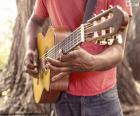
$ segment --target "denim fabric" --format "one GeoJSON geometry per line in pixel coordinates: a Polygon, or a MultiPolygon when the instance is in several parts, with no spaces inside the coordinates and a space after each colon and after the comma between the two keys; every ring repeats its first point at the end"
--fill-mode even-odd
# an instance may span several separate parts
{"type": "Polygon", "coordinates": [[[118,96],[117,88],[115,85],[115,87],[108,91],[102,94],[101,94],[94,96],[74,96],[67,93],[62,93],[59,100],[57,101],[55,105],[58,116],[123,116],[122,110],[121,109],[120,102],[118,96]]]}

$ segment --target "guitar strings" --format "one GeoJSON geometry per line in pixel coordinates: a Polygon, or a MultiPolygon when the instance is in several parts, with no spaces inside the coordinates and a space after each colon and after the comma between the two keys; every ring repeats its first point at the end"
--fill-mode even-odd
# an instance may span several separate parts
{"type": "MultiPolygon", "coordinates": [[[[41,56],[44,57],[46,54],[51,54],[53,52],[54,49],[62,43],[63,41],[59,43],[54,47],[48,51],[47,53],[41,56]]],[[[78,30],[79,28],[77,28],[74,32],[71,33],[74,33],[74,34],[79,33],[80,30],[78,30]],[[75,33],[75,32],[77,32],[75,33]],[[78,31],[77,30],[78,30],[78,31]]],[[[68,42],[67,42],[68,45],[68,42]]],[[[66,39],[67,39],[68,37],[66,39]]],[[[71,34],[72,35],[72,34],[71,34]]]]}
{"type": "MultiPolygon", "coordinates": [[[[63,41],[59,43],[54,47],[40,57],[41,60],[46,60],[46,57],[43,57],[47,55],[48,56],[54,56],[55,58],[56,54],[56,51],[59,51],[57,49],[55,50],[56,47],[60,45],[63,41]]],[[[94,26],[93,24],[89,23],[85,24],[84,25],[84,33],[85,31],[84,36],[85,38],[93,36],[94,32],[88,32],[87,34],[87,31],[92,29],[94,26]]],[[[81,39],[78,37],[82,37],[78,35],[81,35],[81,31],[79,26],[74,32],[72,32],[71,36],[73,34],[77,35],[73,37],[75,38],[72,38],[72,41],[76,41],[78,39],[74,39],[76,38],[81,39]]],[[[65,47],[68,43],[68,46],[70,42],[71,45],[71,41],[69,42],[68,41],[65,45],[64,43],[65,47]]],[[[69,35],[66,39],[69,37],[70,37],[69,35]]]]}
{"type": "MultiPolygon", "coordinates": [[[[56,59],[56,51],[60,50],[58,49],[54,51],[55,48],[60,45],[63,41],[62,42],[57,44],[55,47],[50,50],[48,51],[50,52],[46,52],[44,55],[43,53],[43,57],[42,55],[40,59],[42,63],[43,62],[46,60],[46,57],[47,59],[46,55],[49,56],[53,56],[51,57],[56,59]],[[44,58],[44,56],[45,56],[45,57],[44,58]]],[[[89,33],[85,32],[89,30],[89,28],[94,27],[93,25],[87,26],[89,25],[84,25],[88,27],[85,27],[84,32],[85,38],[87,38],[93,36],[94,32],[87,32],[89,33]]],[[[80,31],[82,30],[78,30],[75,34],[76,34],[75,38],[72,38],[72,42],[73,41],[77,40],[77,42],[79,38],[80,39],[82,39],[78,37],[82,37],[78,35],[81,35],[80,31]],[[77,38],[78,38],[78,39],[74,39],[77,38]]],[[[41,69],[43,71],[47,69],[43,66],[41,69]]],[[[96,38],[97,37],[93,38],[96,39],[96,38]]],[[[66,43],[69,44],[69,42],[66,43]]],[[[66,45],[66,44],[65,43],[65,45],[66,45]]]]}
{"type": "MultiPolygon", "coordinates": [[[[47,53],[47,55],[51,55],[54,51],[55,48],[61,44],[63,43],[58,43],[56,46],[51,49],[46,53],[43,55],[41,56],[44,57],[47,53]]],[[[66,45],[65,46],[70,43],[72,42],[70,41],[71,42],[66,42],[66,45]]],[[[80,36],[75,36],[75,38],[79,37],[80,36]]],[[[74,41],[76,40],[72,39],[70,40],[74,41]]],[[[77,34],[80,34],[78,31],[77,34]]],[[[80,30],[79,29],[79,31],[80,31],[80,30]]],[[[75,34],[76,34],[76,33],[75,32],[75,34]]]]}
{"type": "MultiPolygon", "coordinates": [[[[62,43],[58,43],[55,47],[49,50],[49,51],[42,55],[40,59],[43,59],[44,57],[44,56],[48,55],[48,56],[55,53],[53,53],[54,48],[60,44],[62,43]]],[[[71,40],[75,40],[73,41],[77,40],[75,38],[81,37],[82,36],[78,36],[81,35],[81,30],[79,29],[80,27],[75,30],[79,30],[71,33],[75,34],[77,35],[75,36],[76,37],[71,40]],[[75,33],[75,32],[76,32],[77,33],[75,33]]],[[[83,25],[85,26],[85,29],[84,31],[90,30],[89,29],[91,25],[92,27],[93,25],[88,23],[88,24],[83,25]],[[86,26],[90,25],[89,27],[86,27],[86,26]]],[[[83,33],[87,36],[84,37],[87,37],[88,33],[83,33]]],[[[67,44],[72,43],[71,42],[71,41],[68,43],[67,41],[67,44]]],[[[91,34],[91,33],[90,32],[90,34],[91,34]]]]}
{"type": "MultiPolygon", "coordinates": [[[[66,49],[67,49],[67,47],[72,45],[73,42],[74,44],[77,39],[75,39],[71,38],[71,42],[68,36],[68,40],[66,40],[63,42],[59,43],[53,48],[51,50],[44,54],[44,55],[48,54],[46,55],[49,56],[55,55],[55,52],[58,52],[62,46],[66,49]],[[65,42],[67,44],[62,44],[65,42]]],[[[75,38],[79,38],[79,35],[78,35],[76,36],[75,37],[75,38]]],[[[72,36],[71,35],[71,37],[72,37],[72,36]]],[[[43,57],[44,57],[44,56],[43,55],[43,57]]]]}
{"type": "MultiPolygon", "coordinates": [[[[79,27],[74,31],[71,33],[71,35],[64,39],[68,39],[66,41],[64,40],[56,45],[47,52],[44,53],[46,54],[44,54],[39,58],[41,61],[46,60],[46,56],[51,56],[56,58],[56,53],[57,53],[59,49],[56,49],[58,47],[59,48],[59,46],[63,46],[60,44],[64,44],[62,43],[65,42],[67,43],[63,45],[65,46],[66,46],[70,44],[70,46],[72,42],[78,42],[81,38],[80,34],[81,36],[81,26],[79,27]],[[75,35],[74,38],[71,39],[71,41],[69,41],[70,39],[68,38],[72,36],[73,37],[72,35],[75,35]]],[[[94,33],[96,33],[92,31],[91,33],[91,31],[93,27],[98,25],[99,20],[97,20],[96,22],[95,20],[95,24],[93,20],[93,23],[88,23],[84,24],[84,36],[85,38],[89,37],[94,36],[94,33]]],[[[45,68],[43,67],[43,69],[47,69],[45,68]]],[[[96,38],[97,37],[93,38],[96,39],[96,38]]]]}

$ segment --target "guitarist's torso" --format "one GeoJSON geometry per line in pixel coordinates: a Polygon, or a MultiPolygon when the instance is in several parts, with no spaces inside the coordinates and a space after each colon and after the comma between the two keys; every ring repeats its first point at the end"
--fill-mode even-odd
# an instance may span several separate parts
{"type": "MultiPolygon", "coordinates": [[[[78,26],[80,26],[82,21],[85,9],[86,3],[87,0],[42,0],[44,1],[43,4],[43,8],[48,9],[43,11],[45,12],[37,12],[37,15],[43,15],[43,17],[48,17],[48,15],[50,19],[53,26],[57,28],[58,27],[63,27],[71,30],[71,31],[75,30],[78,26]]],[[[105,1],[109,1],[107,0],[97,0],[96,13],[96,14],[100,13],[100,11],[104,9],[105,11],[107,8],[107,4],[105,4],[105,1]]]]}
{"type": "MultiPolygon", "coordinates": [[[[72,31],[76,29],[79,25],[80,26],[83,19],[83,17],[85,9],[86,4],[86,0],[46,0],[46,6],[49,13],[49,17],[50,17],[52,25],[57,28],[58,27],[62,27],[68,29],[72,31]]],[[[94,92],[92,93],[89,91],[93,90],[98,91],[94,89],[97,88],[95,87],[91,84],[90,84],[88,80],[90,80],[90,82],[95,82],[93,78],[92,79],[88,79],[94,76],[92,75],[94,75],[96,79],[96,73],[90,72],[82,73],[80,73],[75,72],[70,75],[70,79],[69,92],[73,94],[82,94],[87,95],[91,94],[92,95],[96,93],[94,92]],[[91,86],[87,90],[85,86],[85,92],[82,88],[82,86],[84,83],[86,87],[91,86]],[[85,79],[83,81],[79,78],[82,77],[85,79]]],[[[89,42],[85,42],[80,46],[82,47],[92,54],[97,54],[102,52],[106,47],[106,46],[97,45],[93,43],[89,42]]],[[[107,5],[104,4],[106,0],[97,0],[97,4],[95,12],[99,14],[102,9],[107,9],[107,5]]],[[[115,79],[114,76],[116,72],[114,68],[113,70],[109,71],[112,75],[111,74],[112,79],[115,79]]],[[[102,77],[102,78],[105,77],[103,76],[105,72],[103,72],[100,74],[102,77]]],[[[94,84],[95,86],[100,82],[96,82],[98,83],[94,84]]],[[[114,83],[110,84],[113,85],[114,83]]],[[[99,75],[98,73],[97,75],[99,75]]],[[[99,79],[101,80],[103,79],[99,79]]]]}
{"type": "MultiPolygon", "coordinates": [[[[82,19],[84,14],[85,0],[67,0],[69,1],[64,0],[41,0],[43,1],[44,1],[43,5],[44,10],[46,8],[43,13],[39,12],[35,14],[38,15],[39,15],[39,13],[43,16],[41,17],[46,17],[46,19],[49,15],[52,25],[57,28],[58,27],[63,27],[70,30],[71,31],[75,30],[77,27],[81,25],[82,19]]],[[[81,73],[75,72],[71,73],[70,78],[70,80],[68,92],[75,95],[95,95],[104,91],[107,91],[104,89],[108,89],[115,85],[116,81],[116,69],[114,68],[107,71],[97,72],[85,72],[81,73]]],[[[84,42],[81,46],[86,50],[92,54],[96,54],[100,53],[105,50],[106,46],[98,45],[94,45],[96,44],[88,42],[84,42]]],[[[109,0],[97,0],[96,13],[98,13],[103,9],[108,9],[103,4],[104,2],[102,4],[98,4],[102,1],[107,1],[109,0]]]]}

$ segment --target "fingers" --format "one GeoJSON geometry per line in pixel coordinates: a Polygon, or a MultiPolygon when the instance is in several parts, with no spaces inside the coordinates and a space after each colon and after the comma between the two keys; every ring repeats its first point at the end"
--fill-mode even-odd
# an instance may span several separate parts
{"type": "Polygon", "coordinates": [[[72,51],[71,51],[65,55],[62,55],[61,57],[61,61],[66,62],[64,61],[69,61],[74,60],[78,57],[79,53],[82,48],[79,46],[78,46],[72,51]]]}
{"type": "Polygon", "coordinates": [[[59,61],[61,60],[56,60],[48,57],[47,59],[47,63],[48,62],[54,66],[61,67],[70,66],[71,64],[71,62],[69,61],[65,62],[59,61]]]}
{"type": "Polygon", "coordinates": [[[65,72],[72,71],[72,67],[59,67],[49,64],[46,66],[51,70],[58,73],[61,72],[65,72]]]}
{"type": "Polygon", "coordinates": [[[62,55],[61,57],[61,61],[64,62],[71,61],[71,60],[76,58],[76,56],[77,56],[75,51],[76,50],[72,51],[66,54],[67,55],[62,55]]]}
{"type": "Polygon", "coordinates": [[[57,66],[61,66],[61,61],[60,60],[56,60],[49,57],[47,57],[47,62],[48,62],[53,65],[57,66]]]}
{"type": "Polygon", "coordinates": [[[37,61],[34,60],[37,58],[34,58],[38,56],[34,56],[36,55],[32,52],[29,52],[31,53],[27,53],[25,56],[24,61],[24,68],[25,72],[29,73],[31,75],[37,75],[38,73],[37,65],[37,61]]]}
{"type": "Polygon", "coordinates": [[[30,74],[30,75],[34,76],[38,74],[38,70],[34,69],[35,70],[29,69],[25,69],[25,72],[30,74]]]}
{"type": "Polygon", "coordinates": [[[30,74],[31,75],[37,75],[38,74],[37,65],[35,65],[30,61],[26,61],[24,65],[25,72],[30,74]]]}
{"type": "Polygon", "coordinates": [[[37,64],[33,64],[33,62],[31,60],[27,59],[25,59],[24,64],[27,68],[32,69],[37,68],[37,64]]]}
{"type": "Polygon", "coordinates": [[[48,63],[46,64],[46,68],[50,68],[49,69],[54,71],[55,72],[65,72],[72,71],[76,70],[79,65],[79,62],[81,62],[76,59],[79,59],[80,49],[79,51],[80,47],[77,47],[76,50],[74,50],[65,55],[65,54],[60,57],[60,59],[53,59],[48,57],[47,60],[48,63]]]}
{"type": "Polygon", "coordinates": [[[62,78],[68,75],[69,74],[71,73],[69,72],[61,72],[63,73],[59,73],[59,74],[52,77],[52,80],[53,82],[62,78]]]}

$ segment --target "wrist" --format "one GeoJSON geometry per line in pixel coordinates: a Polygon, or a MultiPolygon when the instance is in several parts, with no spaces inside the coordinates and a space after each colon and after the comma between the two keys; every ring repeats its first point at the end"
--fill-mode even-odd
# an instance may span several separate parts
{"type": "Polygon", "coordinates": [[[28,48],[25,53],[26,54],[35,53],[35,50],[34,49],[30,49],[28,48]]]}
{"type": "Polygon", "coordinates": [[[91,71],[97,71],[97,56],[95,55],[91,55],[91,59],[90,62],[92,69],[91,67],[91,71]]]}

